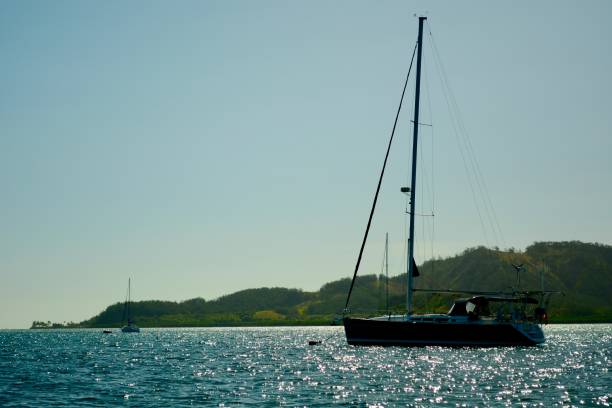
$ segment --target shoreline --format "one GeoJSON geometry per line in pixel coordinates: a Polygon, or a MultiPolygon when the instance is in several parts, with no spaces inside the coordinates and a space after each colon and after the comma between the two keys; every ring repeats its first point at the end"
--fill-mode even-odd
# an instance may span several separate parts
{"type": "MultiPolygon", "coordinates": [[[[342,327],[342,324],[334,324],[319,322],[306,323],[288,322],[285,324],[257,324],[244,322],[246,324],[230,324],[202,325],[194,326],[184,325],[144,326],[138,326],[142,329],[151,329],[204,328],[255,328],[278,327],[342,327]]],[[[120,330],[122,326],[107,326],[85,327],[59,327],[35,327],[16,329],[0,329],[1,330],[39,330],[43,331],[50,330],[75,330],[92,329],[90,330],[115,329],[120,330]]],[[[612,319],[604,321],[558,321],[545,324],[544,327],[548,326],[557,325],[604,324],[612,324],[612,319]]]]}

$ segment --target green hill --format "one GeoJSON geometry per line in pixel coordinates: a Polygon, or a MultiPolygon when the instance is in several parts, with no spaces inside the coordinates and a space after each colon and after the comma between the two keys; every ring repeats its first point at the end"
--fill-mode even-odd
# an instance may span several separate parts
{"type": "MultiPolygon", "coordinates": [[[[525,270],[520,275],[520,287],[524,290],[539,290],[543,279],[545,289],[561,291],[564,295],[556,295],[552,298],[549,309],[552,322],[612,322],[612,246],[574,242],[539,242],[528,247],[524,252],[495,250],[482,247],[468,249],[456,256],[428,261],[418,267],[422,275],[414,280],[416,288],[486,291],[506,291],[517,285],[516,273],[511,264],[525,264],[525,270]]],[[[133,316],[138,325],[144,327],[328,324],[343,310],[350,281],[349,277],[324,284],[317,292],[305,292],[298,289],[276,288],[263,288],[243,290],[209,301],[199,298],[179,302],[163,301],[143,301],[133,303],[131,307],[133,316]]],[[[386,309],[386,286],[383,276],[366,275],[358,277],[351,299],[351,310],[357,313],[372,314],[386,309]]],[[[117,327],[122,324],[124,305],[117,302],[93,318],[77,324],[69,324],[70,327],[117,327]]],[[[447,311],[454,297],[448,295],[417,293],[414,303],[417,311],[447,311]]],[[[389,278],[389,309],[399,312],[405,311],[406,274],[389,278]]],[[[50,323],[34,322],[33,327],[61,327],[50,323]]]]}

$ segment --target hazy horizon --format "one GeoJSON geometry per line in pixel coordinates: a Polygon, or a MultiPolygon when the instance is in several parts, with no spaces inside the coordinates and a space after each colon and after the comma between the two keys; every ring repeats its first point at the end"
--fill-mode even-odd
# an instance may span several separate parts
{"type": "MultiPolygon", "coordinates": [[[[582,3],[563,1],[458,4],[453,2],[339,2],[151,1],[88,3],[67,0],[58,2],[10,1],[0,3],[0,88],[0,183],[3,193],[0,202],[0,328],[28,328],[33,320],[83,321],[125,296],[128,277],[132,278],[133,299],[183,300],[198,297],[211,299],[243,289],[272,286],[317,290],[325,282],[351,276],[416,36],[418,21],[413,14],[427,13],[428,21],[424,50],[422,121],[434,127],[423,127],[417,187],[419,210],[436,214],[417,219],[417,263],[434,256],[449,256],[478,245],[523,249],[536,241],[579,241],[611,244],[612,115],[612,55],[610,51],[612,3],[605,1],[582,3]],[[451,124],[434,62],[430,28],[496,214],[495,219],[475,207],[466,166],[451,124]]],[[[405,249],[405,200],[398,190],[408,184],[413,88],[409,88],[361,273],[379,273],[385,231],[391,234],[391,273],[401,274],[405,249]]]]}

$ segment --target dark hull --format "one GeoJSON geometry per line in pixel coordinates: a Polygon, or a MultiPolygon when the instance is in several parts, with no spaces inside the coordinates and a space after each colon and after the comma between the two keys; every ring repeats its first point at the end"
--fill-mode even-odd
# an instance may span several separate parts
{"type": "Polygon", "coordinates": [[[122,327],[121,331],[124,333],[136,333],[140,332],[140,329],[136,326],[133,325],[130,325],[122,327]]]}
{"type": "Polygon", "coordinates": [[[531,346],[545,341],[541,332],[532,335],[522,332],[509,323],[492,322],[485,324],[479,322],[445,323],[362,319],[360,318],[344,318],[343,322],[348,343],[352,345],[412,346],[460,346],[483,347],[508,346],[531,346]]]}

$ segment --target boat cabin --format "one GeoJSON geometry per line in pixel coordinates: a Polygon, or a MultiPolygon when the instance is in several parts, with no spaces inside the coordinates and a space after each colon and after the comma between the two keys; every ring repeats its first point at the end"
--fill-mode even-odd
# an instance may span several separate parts
{"type": "Polygon", "coordinates": [[[457,299],[449,311],[447,315],[454,316],[471,316],[475,317],[480,316],[486,316],[490,315],[489,304],[487,298],[480,296],[475,297],[462,299],[457,299]]]}
{"type": "Polygon", "coordinates": [[[483,316],[492,316],[490,302],[509,303],[517,303],[525,306],[528,304],[539,304],[536,299],[528,297],[507,297],[485,296],[475,296],[470,298],[457,299],[447,314],[450,316],[467,316],[471,318],[477,318],[483,316]]]}

